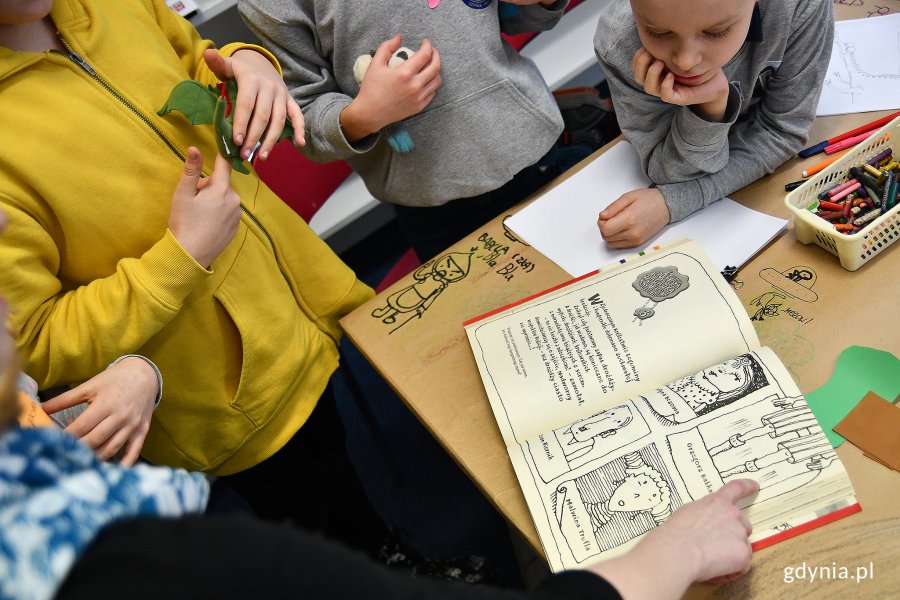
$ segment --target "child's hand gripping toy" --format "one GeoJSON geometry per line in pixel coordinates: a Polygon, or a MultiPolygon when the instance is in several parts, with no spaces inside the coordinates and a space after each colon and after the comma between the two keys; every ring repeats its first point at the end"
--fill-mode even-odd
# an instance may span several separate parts
{"type": "MultiPolygon", "coordinates": [[[[219,153],[231,163],[233,169],[244,174],[249,174],[249,170],[243,165],[243,159],[240,155],[240,145],[233,143],[234,102],[238,92],[237,82],[233,79],[229,79],[216,87],[212,86],[205,87],[194,80],[182,81],[173,89],[166,103],[156,114],[163,116],[174,110],[182,113],[192,125],[213,124],[216,131],[216,141],[219,153]]],[[[293,127],[287,120],[278,139],[293,138],[293,127]]],[[[251,162],[262,143],[258,142],[247,162],[251,162]]]]}
{"type": "MultiPolygon", "coordinates": [[[[413,141],[406,130],[399,128],[395,128],[392,132],[388,133],[387,138],[388,142],[395,151],[402,154],[410,152],[414,147],[413,141]]],[[[355,62],[353,68],[354,79],[361,85],[366,72],[373,58],[372,54],[365,54],[358,57],[355,62]]],[[[410,49],[405,47],[401,47],[395,51],[387,63],[389,67],[394,68],[404,63],[414,52],[410,49]]]]}

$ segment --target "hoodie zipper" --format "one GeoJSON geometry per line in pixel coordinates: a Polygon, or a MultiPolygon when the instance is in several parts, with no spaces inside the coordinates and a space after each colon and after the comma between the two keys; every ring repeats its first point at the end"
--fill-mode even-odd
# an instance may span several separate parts
{"type": "Polygon", "coordinates": [[[153,131],[178,158],[183,162],[186,158],[178,149],[152,121],[119,92],[107,82],[78,54],[74,51],[64,38],[60,34],[59,38],[66,51],[65,53],[58,50],[50,50],[55,53],[64,54],[84,71],[109,93],[133,113],[153,131]]]}
{"type": "MultiPolygon", "coordinates": [[[[62,35],[57,34],[66,51],[52,50],[50,52],[64,55],[84,71],[103,88],[133,113],[155,133],[176,156],[184,163],[185,157],[178,149],[152,121],[126,98],[96,72],[87,61],[74,51],[62,35]]],[[[284,270],[278,257],[274,243],[270,235],[258,220],[247,208],[242,201],[240,205],[242,211],[256,226],[266,239],[271,247],[276,264],[285,282],[294,296],[298,296],[284,270]]],[[[318,328],[338,344],[337,340],[327,331],[321,327],[318,328]]]]}

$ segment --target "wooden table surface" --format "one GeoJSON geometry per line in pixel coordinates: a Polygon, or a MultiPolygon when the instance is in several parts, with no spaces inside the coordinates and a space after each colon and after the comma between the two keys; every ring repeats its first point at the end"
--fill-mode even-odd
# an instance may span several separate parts
{"type": "MultiPolygon", "coordinates": [[[[486,397],[462,324],[466,320],[568,280],[568,274],[533,249],[513,239],[502,224],[508,214],[498,217],[448,250],[470,258],[467,276],[444,289],[421,317],[402,313],[389,325],[371,313],[385,307],[387,297],[417,282],[409,275],[341,321],[349,337],[432,434],[511,524],[539,553],[541,546],[486,397]]],[[[792,298],[785,299],[777,315],[754,322],[761,344],[773,348],[806,394],[828,381],[841,350],[852,345],[871,346],[900,356],[900,242],[852,273],[841,268],[837,257],[814,245],[800,244],[791,227],[742,268],[733,286],[751,316],[759,308],[751,302],[774,289],[759,273],[766,268],[782,272],[800,265],[816,272],[814,303],[792,298]],[[848,326],[847,307],[860,319],[849,319],[860,326],[848,326]],[[869,326],[862,324],[868,314],[881,316],[869,326]]],[[[848,442],[836,450],[850,475],[863,511],[756,553],[749,575],[721,586],[695,585],[688,591],[687,598],[790,598],[821,597],[900,598],[900,474],[869,459],[848,442]],[[786,581],[786,570],[803,566],[828,568],[835,577],[786,581]],[[846,567],[851,576],[871,565],[875,573],[861,581],[839,580],[840,567],[846,567]]],[[[790,214],[783,204],[785,183],[799,179],[801,170],[822,160],[822,156],[790,160],[774,173],[730,196],[750,208],[788,219],[790,214]]],[[[884,112],[818,118],[810,134],[811,144],[888,114],[884,112]]],[[[838,19],[864,16],[875,7],[857,1],[836,7],[838,19]]],[[[884,0],[878,4],[900,12],[900,0],[884,0]]]]}

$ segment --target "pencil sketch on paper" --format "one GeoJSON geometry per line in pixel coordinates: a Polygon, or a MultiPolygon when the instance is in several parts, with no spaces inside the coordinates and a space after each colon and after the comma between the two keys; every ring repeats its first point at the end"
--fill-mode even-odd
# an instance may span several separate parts
{"type": "Polygon", "coordinates": [[[390,335],[413,319],[420,319],[437,298],[451,284],[461,280],[469,274],[472,252],[451,252],[429,261],[420,266],[412,275],[413,283],[389,295],[385,300],[385,305],[374,309],[371,315],[386,324],[395,324],[400,314],[412,314],[391,331],[390,335]]]}
{"type": "Polygon", "coordinates": [[[737,357],[675,381],[640,397],[652,413],[662,425],[671,426],[689,421],[731,404],[768,385],[769,382],[761,365],[752,354],[744,354],[737,357]]]}
{"type": "MultiPolygon", "coordinates": [[[[886,6],[875,5],[873,10],[869,11],[868,17],[872,17],[883,16],[889,14],[893,12],[890,7],[886,6]]],[[[860,0],[860,5],[862,4],[862,0],[860,0]]]]}
{"type": "Polygon", "coordinates": [[[849,95],[851,104],[855,101],[856,97],[866,92],[866,79],[900,80],[900,71],[890,72],[884,71],[887,66],[900,64],[900,33],[896,33],[893,46],[887,53],[878,55],[879,64],[861,64],[857,52],[856,45],[852,42],[844,42],[838,31],[835,31],[834,50],[840,58],[844,68],[832,72],[824,81],[826,88],[836,93],[849,95]]]}
{"type": "Polygon", "coordinates": [[[526,443],[541,479],[546,483],[564,475],[591,461],[601,458],[633,442],[650,433],[650,429],[643,416],[632,403],[628,403],[606,409],[566,426],[555,429],[550,434],[542,434],[526,443]]]}
{"type": "Polygon", "coordinates": [[[655,445],[651,444],[636,451],[630,452],[591,471],[557,486],[550,499],[557,527],[576,561],[580,563],[600,553],[628,542],[662,523],[683,502],[655,445]]]}
{"type": "Polygon", "coordinates": [[[640,273],[632,284],[633,288],[643,297],[647,299],[644,305],[634,310],[634,320],[642,324],[644,320],[654,317],[656,305],[666,300],[673,298],[690,287],[688,275],[680,274],[676,266],[664,266],[651,269],[640,273]]]}
{"type": "Polygon", "coordinates": [[[669,447],[689,494],[695,499],[700,498],[735,478],[751,477],[759,482],[760,490],[750,506],[787,494],[812,482],[838,458],[803,398],[772,397],[771,412],[760,413],[760,407],[755,406],[722,415],[699,427],[669,436],[669,447]]]}

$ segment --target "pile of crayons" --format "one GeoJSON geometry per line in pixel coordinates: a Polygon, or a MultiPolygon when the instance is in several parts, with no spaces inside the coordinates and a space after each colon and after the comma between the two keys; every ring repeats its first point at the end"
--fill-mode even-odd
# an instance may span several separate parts
{"type": "Polygon", "coordinates": [[[897,196],[900,189],[900,162],[893,160],[892,148],[886,148],[870,159],[856,166],[850,167],[847,181],[818,193],[818,201],[808,208],[818,216],[832,223],[835,229],[844,234],[856,233],[874,221],[877,217],[893,208],[897,203],[897,196]]]}

